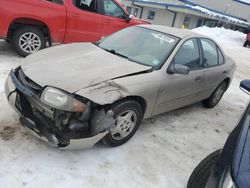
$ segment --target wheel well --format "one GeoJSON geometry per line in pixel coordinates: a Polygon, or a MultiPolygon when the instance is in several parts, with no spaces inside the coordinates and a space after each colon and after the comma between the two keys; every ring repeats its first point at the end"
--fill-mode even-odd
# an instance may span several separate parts
{"type": "Polygon", "coordinates": [[[129,96],[123,99],[124,100],[133,100],[139,103],[142,109],[143,113],[143,116],[145,112],[147,107],[147,104],[145,99],[139,96],[129,96]]]}
{"type": "Polygon", "coordinates": [[[15,30],[21,27],[26,26],[32,26],[37,28],[41,31],[42,31],[46,39],[50,42],[51,38],[50,37],[50,32],[48,26],[44,23],[38,20],[27,18],[19,18],[12,21],[8,30],[7,39],[10,40],[12,35],[15,30]]]}
{"type": "MultiPolygon", "coordinates": [[[[143,112],[143,116],[145,112],[147,107],[147,104],[145,99],[139,96],[127,96],[127,97],[120,99],[116,101],[115,102],[114,104],[120,103],[124,101],[131,100],[135,101],[139,103],[142,109],[143,112]]],[[[104,104],[105,108],[109,109],[113,104],[107,104],[109,105],[105,105],[104,104]]]]}
{"type": "Polygon", "coordinates": [[[224,81],[225,81],[227,85],[227,89],[226,87],[227,90],[230,84],[230,78],[226,78],[224,81]]]}

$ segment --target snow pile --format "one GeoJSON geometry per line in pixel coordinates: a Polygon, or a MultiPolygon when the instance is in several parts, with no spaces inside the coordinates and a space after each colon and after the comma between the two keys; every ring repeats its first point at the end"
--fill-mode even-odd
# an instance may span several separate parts
{"type": "Polygon", "coordinates": [[[235,46],[242,47],[243,44],[246,38],[246,34],[242,33],[238,31],[234,31],[229,29],[226,29],[222,27],[209,28],[209,27],[204,26],[202,27],[196,28],[191,31],[198,33],[209,36],[211,38],[212,38],[221,44],[227,44],[227,47],[235,47],[235,46]]]}

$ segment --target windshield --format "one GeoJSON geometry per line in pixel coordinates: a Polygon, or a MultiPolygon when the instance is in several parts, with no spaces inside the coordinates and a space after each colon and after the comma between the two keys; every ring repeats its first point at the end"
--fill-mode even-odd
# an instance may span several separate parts
{"type": "Polygon", "coordinates": [[[159,66],[163,62],[166,57],[168,57],[178,41],[177,37],[170,36],[170,35],[153,30],[145,28],[135,26],[124,29],[109,36],[100,41],[101,42],[97,45],[101,48],[114,54],[138,63],[145,65],[154,67],[159,66]]]}

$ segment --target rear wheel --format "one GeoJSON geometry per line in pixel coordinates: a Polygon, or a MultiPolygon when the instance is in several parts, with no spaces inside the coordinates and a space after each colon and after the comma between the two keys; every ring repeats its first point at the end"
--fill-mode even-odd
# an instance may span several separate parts
{"type": "Polygon", "coordinates": [[[44,34],[37,28],[30,26],[23,26],[25,27],[18,28],[18,29],[14,31],[11,41],[12,46],[17,53],[22,56],[25,57],[28,55],[33,53],[46,47],[46,40],[44,34]]]}
{"type": "Polygon", "coordinates": [[[112,146],[112,147],[121,145],[128,141],[135,133],[140,125],[143,114],[142,109],[139,103],[135,102],[137,101],[127,100],[129,101],[122,101],[115,104],[111,107],[111,108],[114,113],[114,117],[116,121],[116,124],[114,129],[110,131],[110,133],[104,137],[102,141],[105,145],[112,146]]]}
{"type": "Polygon", "coordinates": [[[220,154],[221,150],[218,150],[212,153],[199,163],[192,173],[188,181],[187,188],[205,188],[206,184],[213,169],[217,161],[220,154]]]}
{"type": "Polygon", "coordinates": [[[227,88],[227,84],[226,81],[223,81],[214,91],[209,98],[208,98],[203,101],[204,105],[208,108],[212,108],[216,106],[219,102],[221,99],[227,88]]]}

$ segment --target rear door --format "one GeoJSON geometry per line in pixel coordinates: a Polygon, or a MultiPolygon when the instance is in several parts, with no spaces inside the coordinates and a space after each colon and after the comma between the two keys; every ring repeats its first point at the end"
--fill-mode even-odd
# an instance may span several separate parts
{"type": "Polygon", "coordinates": [[[200,38],[203,56],[203,60],[202,58],[204,69],[204,84],[207,94],[208,97],[214,90],[227,76],[230,72],[229,67],[225,66],[224,61],[225,61],[223,56],[220,50],[217,46],[212,40],[204,38],[200,38]]]}
{"type": "Polygon", "coordinates": [[[112,33],[122,29],[129,26],[129,24],[126,20],[125,18],[126,14],[125,12],[115,1],[111,0],[102,0],[102,3],[103,21],[102,36],[106,36],[112,33]]]}
{"type": "Polygon", "coordinates": [[[161,83],[158,100],[157,101],[156,108],[153,115],[160,114],[172,110],[197,102],[202,99],[201,93],[203,89],[203,80],[204,82],[203,74],[203,70],[201,66],[201,58],[200,49],[196,38],[192,38],[185,41],[178,51],[173,59],[171,64],[181,64],[186,66],[190,68],[190,71],[188,75],[174,74],[169,74],[164,71],[162,78],[161,83]]]}
{"type": "Polygon", "coordinates": [[[68,5],[69,9],[68,13],[67,26],[67,31],[65,39],[65,42],[93,42],[97,41],[101,38],[102,28],[102,15],[100,12],[99,5],[101,4],[97,3],[102,1],[100,0],[68,0],[70,1],[68,5]]]}

